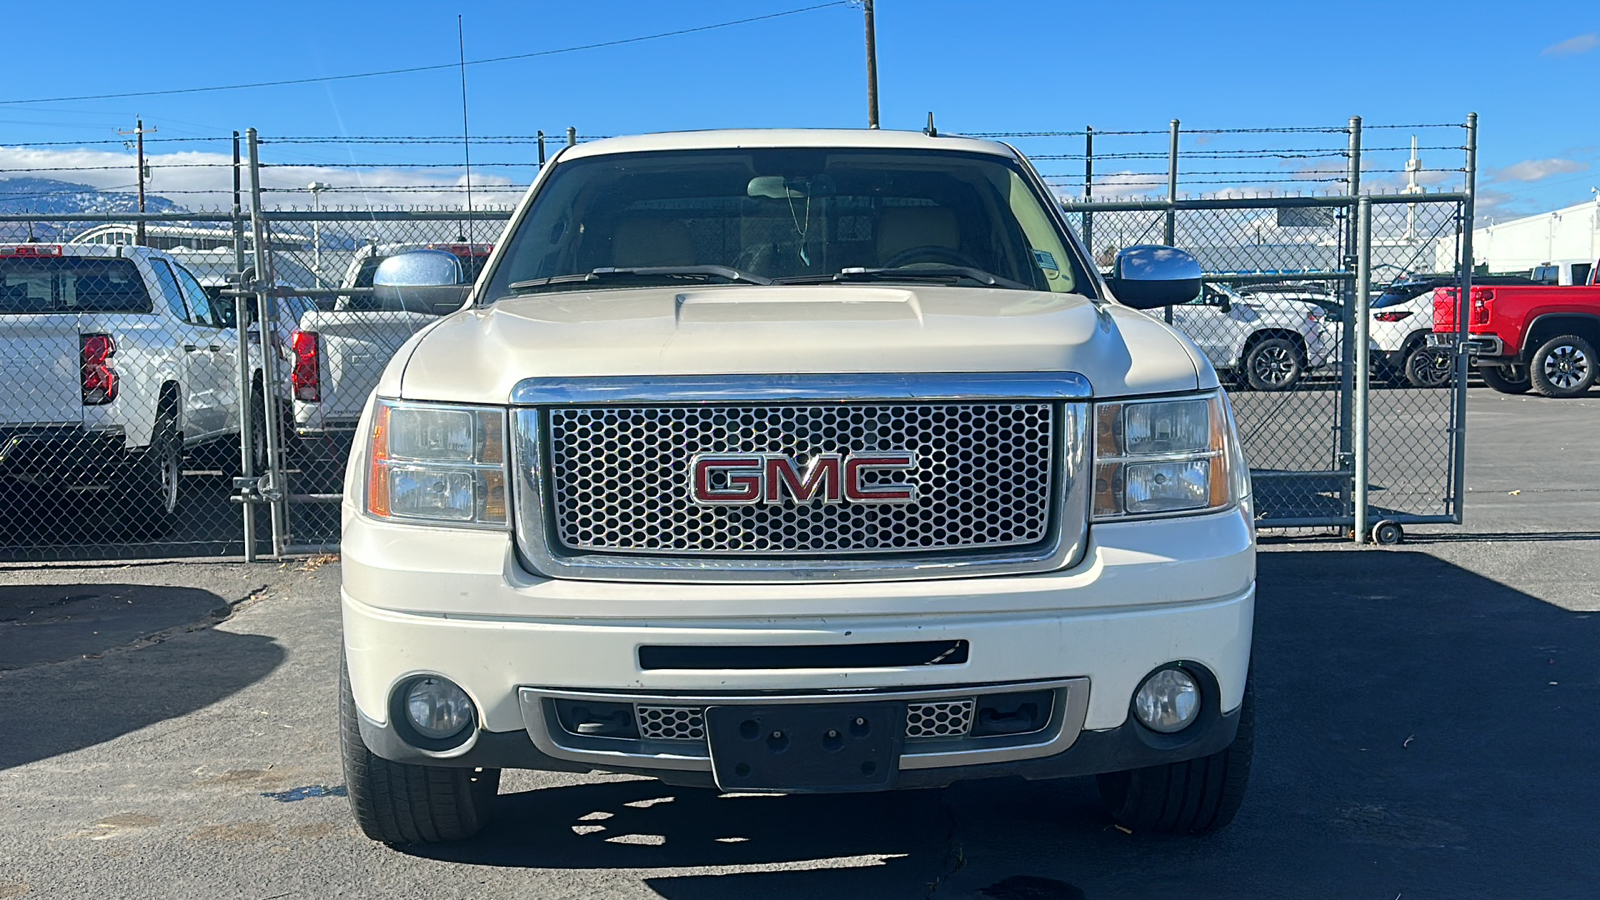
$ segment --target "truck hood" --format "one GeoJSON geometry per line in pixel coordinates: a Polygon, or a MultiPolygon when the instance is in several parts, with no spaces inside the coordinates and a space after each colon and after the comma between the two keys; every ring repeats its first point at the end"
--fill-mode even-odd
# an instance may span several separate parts
{"type": "Polygon", "coordinates": [[[1127,308],[1097,304],[1081,296],[998,289],[862,285],[786,286],[719,285],[692,288],[654,288],[564,292],[514,297],[451,314],[421,335],[394,360],[379,393],[415,400],[505,403],[517,381],[528,377],[651,376],[735,374],[1072,371],[1087,377],[1097,397],[1187,391],[1215,386],[1215,375],[1190,343],[1160,323],[1127,308]]]}

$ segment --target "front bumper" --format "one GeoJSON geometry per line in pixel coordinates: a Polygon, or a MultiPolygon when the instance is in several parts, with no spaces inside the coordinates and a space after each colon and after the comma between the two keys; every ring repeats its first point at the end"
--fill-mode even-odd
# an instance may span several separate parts
{"type": "Polygon", "coordinates": [[[594,745],[553,726],[545,701],[570,696],[600,696],[617,702],[710,705],[932,698],[1039,689],[1056,691],[1049,724],[1022,739],[935,747],[907,742],[899,786],[918,786],[999,773],[1046,777],[1125,769],[1205,755],[1231,742],[1248,666],[1254,606],[1254,543],[1247,508],[1204,516],[1094,526],[1083,561],[1072,569],[1036,575],[887,583],[703,584],[560,581],[533,576],[521,567],[507,534],[390,525],[347,514],[343,545],[345,645],[353,694],[369,748],[394,761],[447,765],[638,772],[689,783],[709,783],[708,757],[694,747],[594,745]],[[411,676],[437,674],[459,684],[478,705],[480,727],[466,743],[443,751],[408,743],[392,720],[395,693],[411,676]],[[1204,716],[1180,735],[1157,735],[1130,720],[1130,698],[1147,673],[1174,660],[1204,674],[1204,716]],[[769,667],[758,660],[774,647],[834,648],[966,641],[967,656],[955,664],[843,663],[827,667],[769,667]],[[641,648],[750,648],[758,662],[718,667],[645,665],[641,648]]]}

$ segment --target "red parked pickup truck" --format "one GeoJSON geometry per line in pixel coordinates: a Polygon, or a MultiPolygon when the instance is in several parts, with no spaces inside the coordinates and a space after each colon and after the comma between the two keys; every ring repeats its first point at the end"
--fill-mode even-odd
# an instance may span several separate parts
{"type": "MultiPolygon", "coordinates": [[[[1595,382],[1600,361],[1600,289],[1592,272],[1588,286],[1559,286],[1473,285],[1468,301],[1468,350],[1486,383],[1496,390],[1506,393],[1523,393],[1531,389],[1546,397],[1571,397],[1584,394],[1595,382]]],[[[1458,288],[1440,288],[1433,291],[1434,333],[1430,342],[1439,347],[1452,343],[1457,335],[1458,288]]]]}

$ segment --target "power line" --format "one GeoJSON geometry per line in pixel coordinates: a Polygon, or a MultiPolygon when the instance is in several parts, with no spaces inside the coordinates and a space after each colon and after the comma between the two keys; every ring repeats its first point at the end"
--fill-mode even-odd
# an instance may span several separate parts
{"type": "MultiPolygon", "coordinates": [[[[459,68],[464,63],[454,62],[350,74],[201,87],[12,100],[0,100],[0,106],[174,95],[331,82],[459,68]]],[[[480,65],[522,60],[624,45],[703,32],[795,15],[827,8],[847,5],[848,0],[836,1],[746,18],[652,34],[555,49],[469,61],[463,65],[480,65]]]]}

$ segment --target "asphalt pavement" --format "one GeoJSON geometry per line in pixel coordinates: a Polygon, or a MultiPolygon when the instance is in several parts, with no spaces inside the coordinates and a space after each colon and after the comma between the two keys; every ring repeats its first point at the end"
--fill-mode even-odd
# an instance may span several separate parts
{"type": "Polygon", "coordinates": [[[973,782],[942,790],[842,797],[724,797],[633,778],[507,773],[491,828],[459,846],[388,848],[361,837],[349,816],[337,754],[338,561],[323,557],[250,565],[220,562],[0,567],[0,897],[346,897],[985,898],[1003,900],[1133,897],[1589,898],[1600,894],[1600,856],[1591,821],[1600,803],[1600,720],[1592,712],[1600,671],[1600,396],[1565,402],[1471,391],[1467,526],[1413,528],[1398,548],[1357,548],[1331,536],[1264,537],[1253,670],[1259,714],[1252,789],[1233,827],[1207,839],[1123,833],[1099,809],[1092,779],[973,782]]]}

